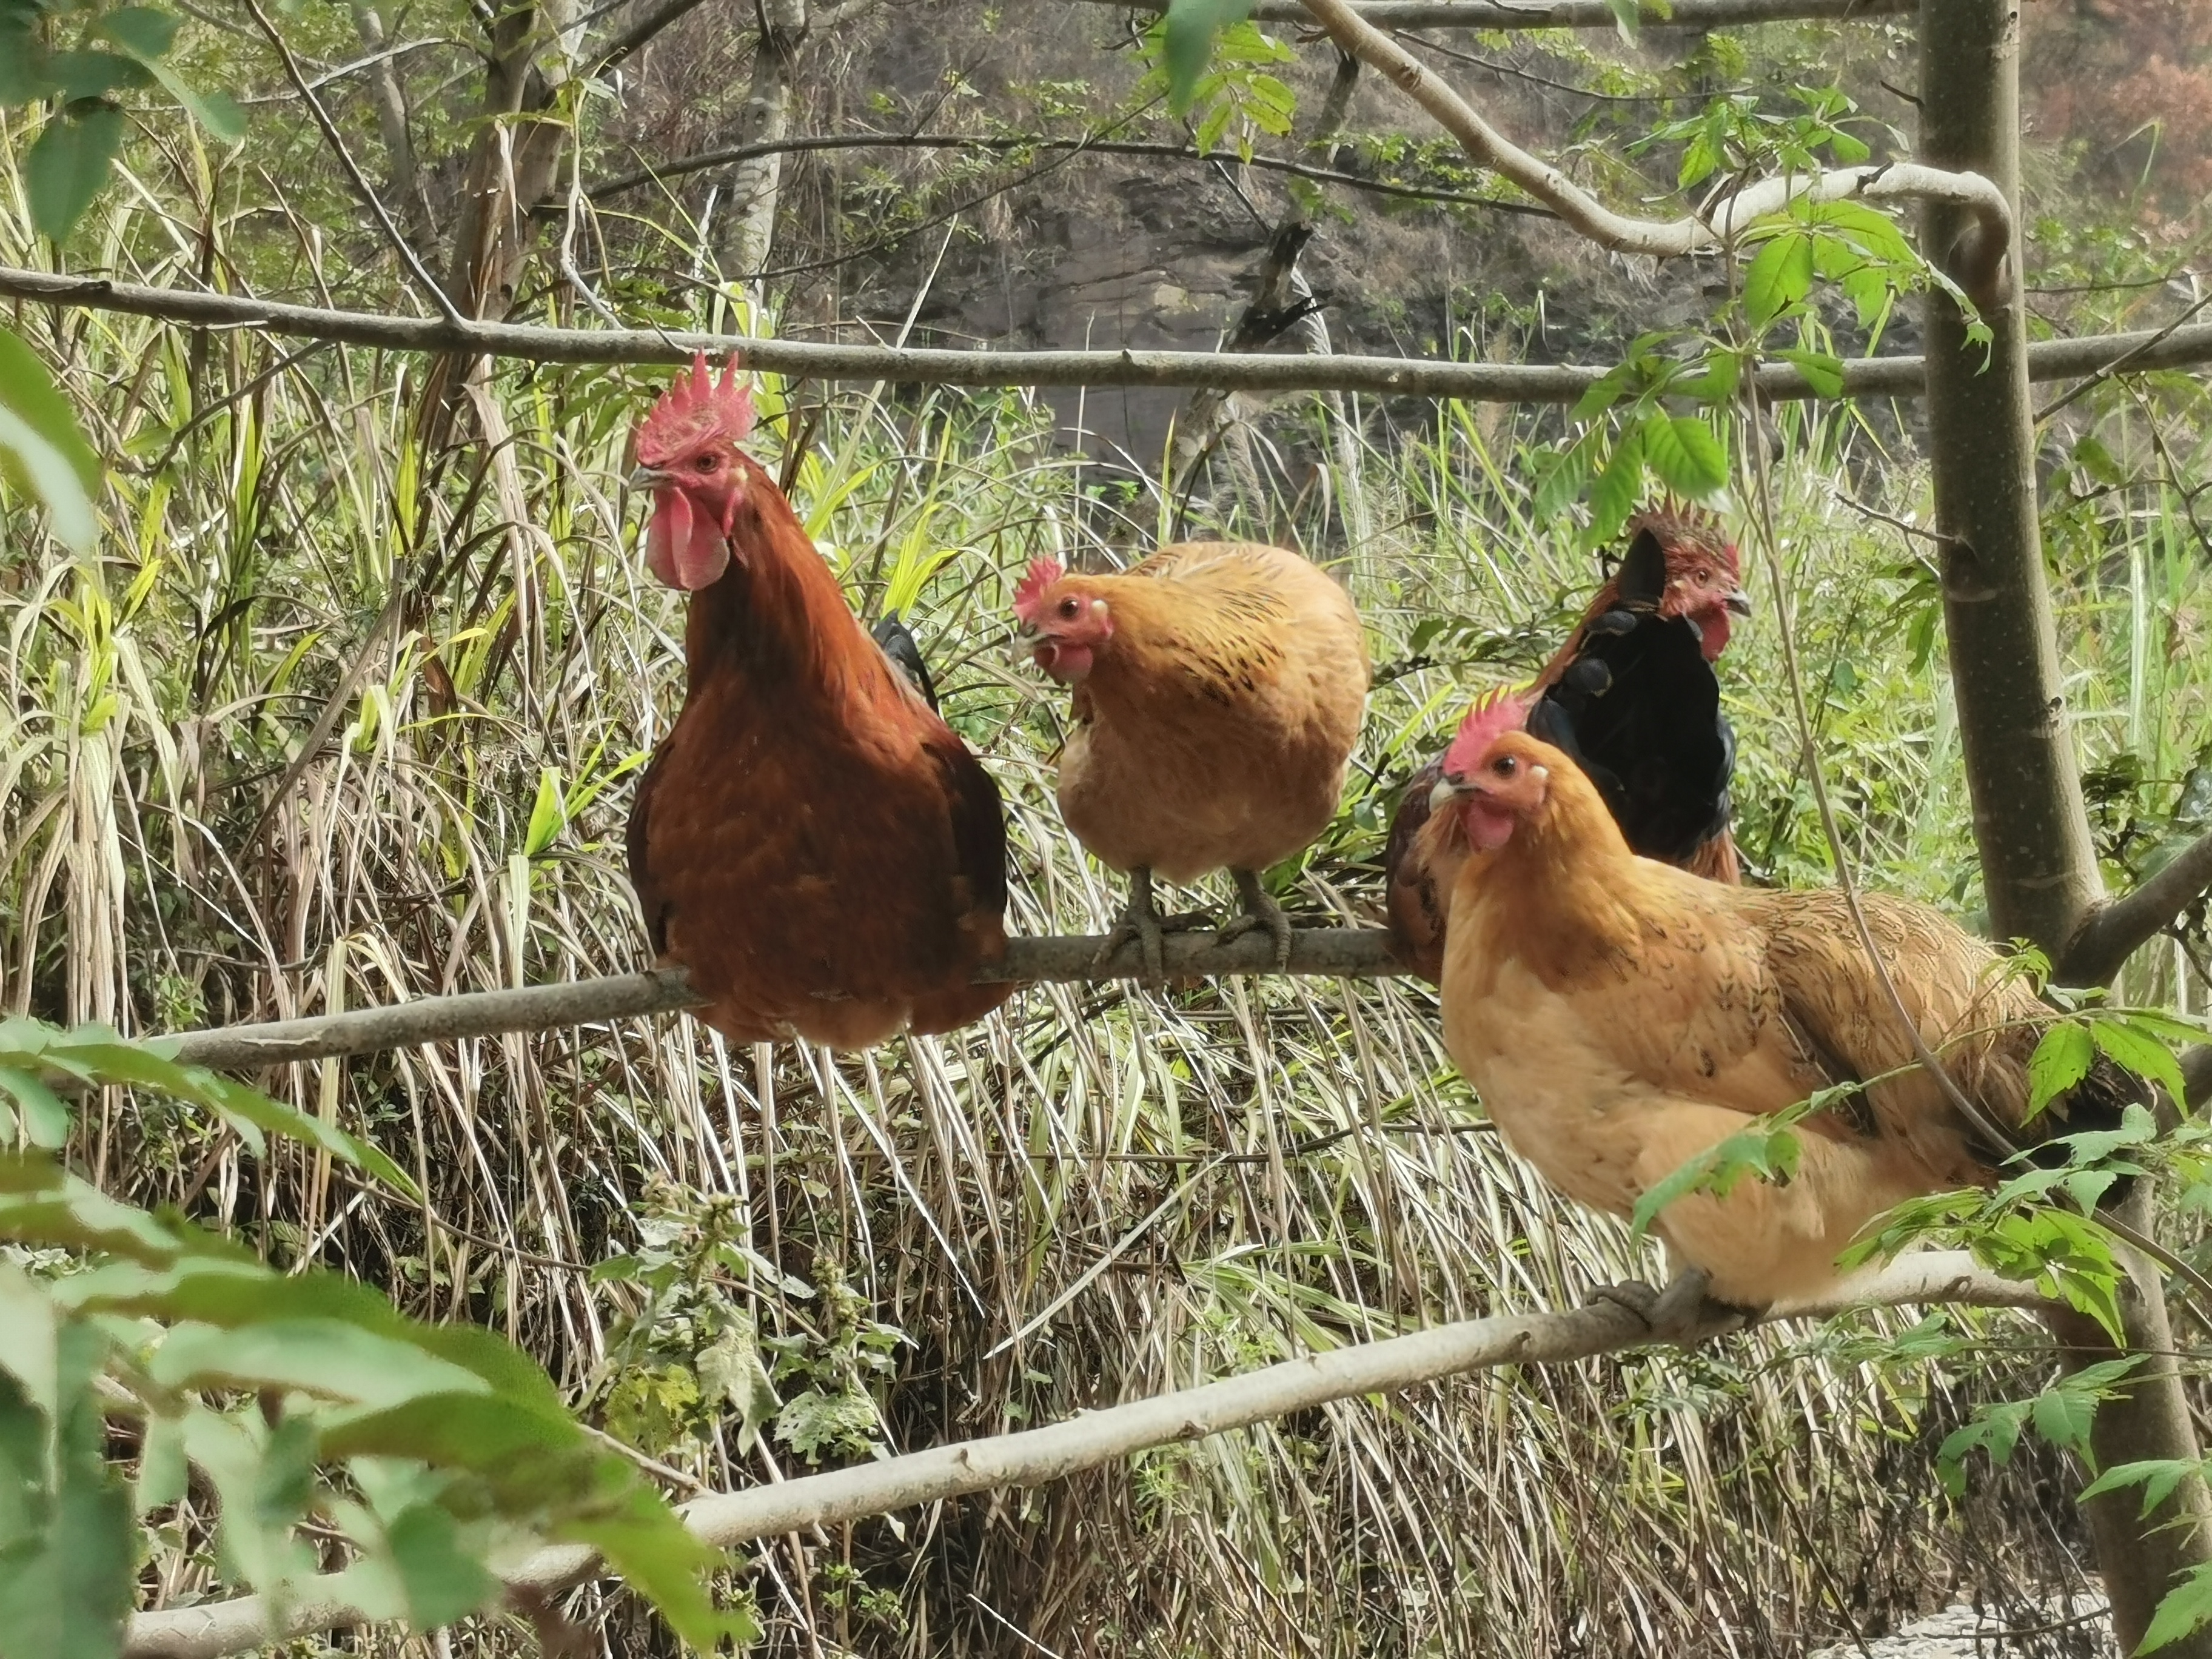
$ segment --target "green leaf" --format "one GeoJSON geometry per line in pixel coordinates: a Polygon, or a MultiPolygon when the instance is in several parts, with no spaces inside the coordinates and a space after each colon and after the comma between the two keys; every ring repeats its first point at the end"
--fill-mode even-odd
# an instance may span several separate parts
{"type": "Polygon", "coordinates": [[[1802,302],[1809,293],[1814,272],[1814,250],[1811,238],[1803,232],[1792,230],[1778,234],[1759,249],[1746,273],[1743,297],[1747,317],[1754,329],[1765,329],[1786,310],[1802,302]]]}
{"type": "Polygon", "coordinates": [[[1636,364],[1631,362],[1620,364],[1607,371],[1588,388],[1571,410],[1568,418],[1571,426],[1588,422],[1617,402],[1636,379],[1638,371],[1636,364]]]}
{"type": "Polygon", "coordinates": [[[2106,445],[2093,434],[2084,434],[2075,444],[2072,453],[2075,463],[2096,483],[2112,487],[2124,487],[2127,481],[2127,474],[2106,445]]]}
{"type": "Polygon", "coordinates": [[[1636,507],[1642,493],[1643,473],[1642,428],[1625,429],[1617,438],[1607,464],[1591,485],[1589,495],[1591,514],[1588,537],[1595,544],[1611,542],[1636,507]]]}
{"type": "Polygon", "coordinates": [[[409,1507],[386,1527],[386,1545],[404,1586],[410,1621],[417,1630],[436,1630],[484,1607],[503,1593],[504,1585],[462,1547],[453,1516],[434,1504],[420,1504],[409,1507]]]}
{"type": "Polygon", "coordinates": [[[173,96],[212,136],[223,143],[234,142],[244,136],[246,126],[244,113],[228,94],[219,90],[203,94],[183,79],[166,60],[180,21],[170,14],[151,7],[131,6],[110,14],[101,23],[101,33],[125,50],[173,96]]]}
{"type": "Polygon", "coordinates": [[[476,1374],[423,1352],[414,1345],[332,1319],[276,1320],[232,1328],[188,1322],[171,1329],[147,1367],[154,1380],[169,1388],[287,1388],[382,1409],[426,1395],[489,1389],[476,1374]]]}
{"type": "Polygon", "coordinates": [[[33,30],[39,10],[34,0],[0,0],[0,109],[21,106],[50,94],[54,87],[46,70],[45,52],[33,30]]]}
{"type": "Polygon", "coordinates": [[[2054,1389],[2035,1400],[2032,1417],[2037,1432],[2051,1445],[2087,1455],[2090,1432],[2099,1401],[2095,1395],[2068,1389],[2054,1389]]]}
{"type": "Polygon", "coordinates": [[[125,130],[124,112],[113,104],[100,101],[70,106],[59,118],[50,120],[24,159],[25,187],[33,229],[58,242],[64,240],[105,185],[112,162],[120,150],[125,130]]]}
{"type": "Polygon", "coordinates": [[[0,473],[43,502],[52,516],[56,536],[77,552],[89,552],[96,539],[97,531],[90,495],[100,483],[100,465],[81,435],[70,407],[37,356],[15,335],[0,329],[0,473]]]}
{"type": "Polygon", "coordinates": [[[2093,1016],[2089,1029],[2097,1047],[2120,1066],[2165,1088],[2176,1103],[2186,1098],[2185,1086],[2178,1061],[2166,1043],[2124,1016],[2093,1016]]]}
{"type": "Polygon", "coordinates": [[[140,59],[159,58],[169,52],[181,21],[173,15],[152,7],[133,5],[121,8],[102,18],[98,32],[140,59]]]}
{"type": "Polygon", "coordinates": [[[0,1262],[0,1371],[12,1376],[31,1407],[50,1418],[60,1410],[58,1332],[54,1309],[42,1287],[14,1266],[0,1262]]]}
{"type": "Polygon", "coordinates": [[[2191,1477],[2203,1478],[2204,1467],[2197,1460],[2146,1460],[2118,1465],[2103,1472],[2078,1494],[2081,1501],[2139,1485],[2142,1487],[2141,1515],[2147,1519],[2163,1504],[2182,1480],[2191,1477]]]}
{"type": "Polygon", "coordinates": [[[565,826],[566,816],[562,804],[559,769],[550,767],[542,767],[537,792],[526,834],[524,857],[535,858],[549,846],[565,826]]]}
{"type": "Polygon", "coordinates": [[[1681,378],[1671,390],[1709,404],[1726,403],[1734,398],[1741,381],[1744,357],[1737,352],[1722,349],[1709,354],[1699,373],[1681,378]]]}
{"type": "Polygon", "coordinates": [[[678,1634],[692,1645],[710,1651],[726,1635],[742,1648],[759,1634],[745,1608],[717,1613],[706,1587],[706,1576],[726,1564],[721,1553],[692,1534],[658,1495],[633,1480],[628,1500],[617,1511],[560,1528],[557,1535],[592,1545],[630,1586],[647,1596],[678,1634]]]}
{"type": "Polygon", "coordinates": [[[1596,447],[1594,439],[1587,436],[1547,463],[1539,475],[1532,495],[1531,513],[1540,523],[1556,520],[1583,491],[1589,479],[1596,447]]]}
{"type": "Polygon", "coordinates": [[[2135,1652],[2138,1655],[2151,1653],[2212,1623],[2212,1565],[2201,1565],[2191,1568],[2182,1580],[2160,1600],[2150,1624],[2135,1652]]]}
{"type": "Polygon", "coordinates": [[[143,66],[130,58],[103,51],[64,51],[49,55],[46,70],[55,84],[58,95],[68,104],[102,99],[113,91],[145,85],[149,78],[143,66]]]}
{"type": "Polygon", "coordinates": [[[1660,411],[1645,417],[1642,430],[1644,459],[1654,473],[1674,493],[1694,500],[1710,497],[1724,488],[1728,480],[1727,454],[1719,439],[1702,419],[1693,416],[1670,416],[1660,411]]]}
{"type": "Polygon", "coordinates": [[[1844,391],[1844,366],[1841,359],[1831,354],[1799,348],[1786,348],[1775,354],[1798,368],[1816,397],[1823,398],[1840,398],[1844,391]]]}
{"type": "Polygon", "coordinates": [[[1869,146],[1854,135],[1840,130],[1831,131],[1828,141],[1831,155],[1838,164],[1845,166],[1857,165],[1867,161],[1871,154],[1869,146]]]}
{"type": "Polygon", "coordinates": [[[60,1097],[40,1079],[26,1072],[0,1065],[0,1091],[15,1101],[25,1138],[33,1146],[50,1150],[60,1147],[67,1139],[70,1120],[69,1109],[60,1097]]]}
{"type": "Polygon", "coordinates": [[[326,1426],[322,1441],[325,1455],[347,1458],[365,1455],[417,1459],[440,1468],[470,1469],[481,1475],[508,1509],[571,1505],[609,1490],[609,1481],[627,1479],[628,1465],[594,1447],[564,1412],[532,1407],[485,1392],[416,1397],[394,1407],[337,1418],[326,1426]]]}
{"type": "Polygon", "coordinates": [[[2040,1038],[2029,1060],[2030,1096],[2025,1120],[2033,1121],[2054,1098],[2076,1085],[2087,1074],[2094,1058],[2095,1043],[2087,1027],[2069,1020],[2054,1025],[2040,1038]]]}
{"type": "Polygon", "coordinates": [[[1241,22],[1250,14],[1253,0],[1171,0],[1165,16],[1163,35],[1163,58],[1169,82],[1169,107],[1178,118],[1188,113],[1200,81],[1210,63],[1217,34],[1224,27],[1241,22]]]}
{"type": "Polygon", "coordinates": [[[112,1659],[118,1653],[136,1574],[137,1532],[126,1495],[107,1469],[104,1454],[105,1425],[93,1382],[106,1345],[98,1334],[82,1327],[62,1331],[57,1355],[58,1411],[47,1417],[11,1385],[0,1387],[0,1473],[13,1477],[17,1523],[0,1554],[0,1659],[112,1659]]]}
{"type": "MultiPolygon", "coordinates": [[[[189,1471],[182,1417],[151,1414],[146,1419],[141,1447],[139,1470],[133,1507],[140,1516],[182,1499],[189,1487],[189,1471]]],[[[190,1410],[205,1409],[195,1405],[190,1410]]]]}

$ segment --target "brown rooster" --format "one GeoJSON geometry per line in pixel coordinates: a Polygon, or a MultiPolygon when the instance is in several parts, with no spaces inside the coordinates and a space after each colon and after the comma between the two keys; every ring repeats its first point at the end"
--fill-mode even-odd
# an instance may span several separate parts
{"type": "Polygon", "coordinates": [[[692,594],[685,635],[688,685],[683,708],[641,781],[629,827],[629,870],[660,960],[684,967],[708,1005],[701,1017],[735,1042],[795,1037],[842,1048],[862,1048],[905,1030],[937,1033],[971,1022],[1006,1000],[1012,986],[970,984],[976,968],[1004,957],[1005,833],[997,790],[981,764],[859,623],[781,490],[741,447],[754,416],[734,364],[716,381],[702,357],[658,402],[635,433],[635,483],[653,490],[647,562],[659,580],[692,594]]]}
{"type": "Polygon", "coordinates": [[[1282,909],[1259,884],[1259,872],[1309,847],[1334,816],[1363,714],[1370,668],[1358,617],[1345,590],[1312,563],[1287,550],[1253,544],[1198,543],[1166,545],[1126,574],[1070,574],[1051,559],[1035,560],[1015,596],[1019,643],[1049,675],[1073,687],[1073,724],[1060,761],[1057,796],[1069,829],[1097,859],[1131,878],[1127,907],[1099,960],[1134,939],[1148,979],[1163,977],[1162,930],[1194,918],[1160,919],[1153,903],[1153,877],[1186,884],[1218,868],[1230,870],[1245,913],[1223,930],[1224,938],[1263,927],[1274,940],[1278,968],[1287,963],[1291,930],[1282,909]]]}
{"type": "MultiPolygon", "coordinates": [[[[1595,776],[1635,850],[1731,884],[1740,879],[1727,798],[1735,748],[1709,665],[1726,649],[1735,617],[1749,615],[1736,550],[1711,516],[1670,502],[1631,519],[1629,550],[1526,694],[1534,726],[1565,746],[1595,776]]],[[[1448,820],[1431,820],[1429,800],[1442,768],[1438,759],[1413,775],[1394,817],[1385,856],[1387,910],[1395,949],[1407,966],[1434,984],[1441,976],[1453,876],[1466,852],[1448,820]]]]}
{"type": "MultiPolygon", "coordinates": [[[[1862,1085],[1849,1109],[1815,1114],[1800,1126],[1801,1165],[1786,1185],[1742,1180],[1724,1196],[1695,1193],[1668,1206],[1655,1224],[1691,1286],[1747,1310],[1814,1297],[1837,1285],[1836,1255],[1874,1215],[1913,1196],[1987,1182],[2027,1118],[2028,1058],[2051,1012],[1991,951],[1931,908],[1896,897],[1866,894],[1859,902],[1900,1001],[1972,1112],[1923,1067],[1836,890],[1791,891],[1724,886],[1633,854],[1593,783],[1563,752],[1521,732],[1513,700],[1499,699],[1453,741],[1436,789],[1436,811],[1456,818],[1470,848],[1454,888],[1442,995],[1445,1045],[1511,1147],[1571,1199],[1625,1217],[1656,1183],[1752,1121],[1835,1085],[1862,1085]]],[[[2112,1121],[2136,1091],[2106,1062],[2026,1131],[2027,1139],[2112,1121]]]]}

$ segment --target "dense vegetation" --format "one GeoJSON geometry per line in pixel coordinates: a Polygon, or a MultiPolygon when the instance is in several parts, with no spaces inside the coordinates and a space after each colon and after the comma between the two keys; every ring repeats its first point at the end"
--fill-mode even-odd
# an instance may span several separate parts
{"type": "MultiPolygon", "coordinates": [[[[278,1273],[327,1269],[434,1323],[473,1322],[538,1360],[586,1421],[629,1448],[673,1498],[1066,1416],[1275,1359],[1490,1311],[1571,1306],[1595,1284],[1659,1270],[1625,1230],[1577,1209],[1507,1156],[1441,1052],[1432,995],[1411,981],[1230,980],[1153,996],[1121,985],[1034,988],[967,1032],[854,1056],[737,1051],[683,1018],[471,1041],[272,1072],[258,1080],[323,1133],[244,1100],[182,1103],[97,1067],[61,1152],[100,1191],[234,1240],[278,1273]],[[353,1135],[397,1166],[380,1176],[347,1161],[353,1135]]],[[[9,324],[54,375],[104,472],[96,541],[70,551],[19,476],[0,582],[0,981],[9,1012],[130,1035],[623,971],[645,953],[623,870],[621,834],[636,772],[682,692],[681,601],[653,582],[624,491],[628,427],[662,371],[488,366],[22,307],[9,324]]],[[[1768,1329],[1696,1352],[1505,1371],[1364,1401],[1139,1458],[1065,1483],[763,1543],[719,1571],[775,1652],[1765,1652],[1886,1626],[1948,1595],[2045,1627],[2042,1600],[2081,1583],[2068,1454],[2032,1438],[2003,1466],[1938,1450],[1980,1407],[2036,1394],[2049,1379],[2033,1327],[2002,1315],[1768,1329]]],[[[1378,687],[1342,812],[1313,851],[1269,881],[1301,920],[1373,920],[1382,828],[1468,691],[1541,660],[1594,582],[1591,489],[1616,429],[1558,410],[1287,397],[1249,410],[1212,470],[1109,469],[1061,438],[1041,397],[763,380],[759,446],[865,617],[906,611],[954,724],[990,760],[1016,843],[1010,932],[1101,931],[1111,885],[1061,825],[1049,781],[1061,697],[1001,650],[1012,582],[1029,559],[1121,559],[1170,533],[1264,535],[1332,562],[1358,599],[1378,687]]],[[[1754,562],[1761,618],[1723,674],[1741,745],[1737,838],[1764,879],[1814,883],[1833,867],[1801,756],[1773,617],[1791,617],[1844,854],[1863,881],[1980,914],[1911,406],[1808,403],[1772,410],[1750,436],[1716,415],[1735,506],[1772,511],[1775,586],[1754,562]]],[[[188,88],[228,85],[252,118],[185,120],[151,76],[0,114],[0,264],[425,312],[253,20],[225,6],[152,53],[188,88]],[[109,91],[131,106],[122,161],[64,244],[36,231],[35,147],[109,91]]],[[[2112,382],[2047,428],[2043,525],[2099,848],[2117,883],[2146,874],[2212,823],[2201,388],[2179,374],[2112,382]]],[[[718,265],[711,210],[552,222],[512,256],[518,317],[773,332],[820,322],[835,304],[821,284],[718,265]]],[[[1681,62],[1546,36],[1529,63],[1688,118],[1723,81],[1741,147],[1868,131],[1841,95],[1785,89],[1831,37],[1807,26],[1711,38],[1681,62]]],[[[2166,276],[2192,252],[2194,174],[2160,173],[2167,231],[2149,237],[2087,204],[2112,158],[2056,143],[2040,155],[2030,284],[2080,328],[2179,305],[2166,276]]],[[[186,1604],[340,1562],[267,1543],[309,1502],[303,1475],[259,1534],[270,1553],[216,1537],[216,1486],[148,1481],[141,1606],[186,1604]]],[[[702,115],[667,93],[702,64],[741,64],[750,15],[708,6],[647,53],[629,93],[566,82],[550,119],[609,172],[622,145],[684,147],[702,115]]],[[[1000,160],[945,167],[920,187],[871,169],[787,204],[791,240],[849,249],[869,202],[902,233],[937,224],[1002,242],[989,220],[1012,180],[1000,160]]],[[[423,230],[460,213],[459,182],[482,154],[473,78],[432,86],[411,67],[423,230]]],[[[2128,969],[2118,1000],[2202,1015],[2212,968],[2201,903],[2128,969]]],[[[1537,284],[1461,297],[1442,352],[1504,362],[1547,350],[1537,284]]],[[[1218,97],[1228,144],[1279,132],[1279,83],[1315,103],[1322,78],[1249,41],[1218,97]]],[[[1892,327],[1881,305],[1806,301],[1798,347],[1820,360],[1892,327]]],[[[326,67],[357,50],[362,7],[275,13],[283,39],[326,67]]],[[[1487,189],[1432,149],[1392,151],[1378,134],[1367,172],[1455,190],[1487,189]]],[[[1141,68],[1097,70],[1145,118],[1127,130],[1181,138],[1141,68]]],[[[670,1642],[627,1592],[580,1601],[619,1641],[670,1642]]],[[[331,87],[343,129],[364,155],[376,130],[374,76],[331,87]]],[[[1064,127],[1097,115],[1095,89],[1014,89],[1064,127]]],[[[459,6],[379,24],[406,40],[471,37],[459,6]]],[[[456,1650],[524,1650],[531,1638],[496,1615],[467,1622],[456,1650]]],[[[1618,188],[1632,165],[1597,135],[1581,161],[1618,188]]],[[[1696,138],[1679,131],[1641,161],[1662,184],[1696,138]]],[[[1427,206],[1419,233],[1464,234],[1474,210],[1427,206]]],[[[67,1253],[7,1252],[40,1275],[68,1274],[67,1253]]],[[[888,282],[909,242],[888,238],[866,281],[888,282]]],[[[921,30],[935,14],[908,7],[866,27],[921,30]]],[[[575,1517],[550,1502],[527,1518],[545,1536],[575,1517]]],[[[2087,1651],[2062,1624],[2020,1640],[2087,1651]]],[[[345,1639],[398,1653],[396,1626],[345,1639]]],[[[117,1437],[110,1459],[135,1467],[141,1444],[117,1437]]]]}

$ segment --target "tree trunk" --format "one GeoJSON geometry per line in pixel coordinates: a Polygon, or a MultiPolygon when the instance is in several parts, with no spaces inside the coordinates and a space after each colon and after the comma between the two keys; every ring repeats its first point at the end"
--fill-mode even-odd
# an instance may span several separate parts
{"type": "MultiPolygon", "coordinates": [[[[2122,1653],[2133,1651],[2166,1589],[2186,1571],[2212,1556],[2212,1498],[2201,1480],[2191,1479],[2148,1522],[2141,1516],[2141,1491],[2130,1488],[2106,1493],[2085,1503],[2122,1653]]],[[[2127,1297],[2125,1324],[2130,1347],[2145,1354],[2131,1391],[2100,1407],[2092,1426],[2091,1450],[2100,1469],[2130,1462],[2196,1455],[2195,1439],[2155,1267],[2136,1257],[2129,1262],[2137,1294],[2127,1297]]],[[[2051,1320],[2063,1367],[2069,1372],[2118,1357],[2109,1340],[2093,1321],[2070,1315],[2051,1320]]],[[[2203,1631],[2160,1651],[2191,1659],[2212,1651],[2212,1631],[2203,1631]]],[[[2139,1230],[2150,1224],[2147,1190],[2141,1190],[2122,1212],[2139,1230]]]]}
{"type": "MultiPolygon", "coordinates": [[[[1966,214],[1936,205],[1926,213],[1923,246],[1973,299],[1995,337],[1988,355],[1967,341],[1966,318],[1948,295],[1932,293],[1926,306],[1928,422],[1950,663],[1992,933],[2000,939],[2024,936],[2057,958],[2103,895],[2064,711],[2054,623],[2039,539],[2017,228],[2008,249],[1979,246],[1966,214]]],[[[1926,164],[1978,172],[1998,184],[2019,213],[2017,0],[1922,0],[1922,152],[1926,164]]],[[[2148,1518],[2132,1490],[2087,1505],[2122,1651],[2132,1651],[2177,1572],[2212,1559],[2212,1510],[2203,1481],[2191,1478],[2148,1518]]],[[[2141,1459],[2195,1460],[2199,1455],[2185,1399],[2172,1360],[2153,1358],[2126,1390],[2099,1408],[2092,1444],[2100,1464],[2141,1459]]],[[[2135,1263],[2125,1322],[2129,1348],[2160,1356],[2172,1346],[2160,1280],[2148,1264],[2135,1263]]],[[[2101,1335],[2071,1320],[2054,1322],[2061,1365],[2071,1371],[2113,1354],[2101,1335]]],[[[2177,1656],[2212,1656],[2212,1631],[2164,1650],[2177,1656]]],[[[2148,1226],[2147,1194],[2137,1194],[2138,1227],[2148,1226]]]]}
{"type": "MultiPolygon", "coordinates": [[[[401,222],[417,254],[430,261],[435,258],[434,225],[412,145],[406,100],[398,74],[397,58],[386,56],[370,66],[366,75],[380,137],[387,153],[387,198],[397,205],[401,222]]],[[[351,10],[362,46],[371,53],[381,52],[386,46],[386,32],[379,13],[363,0],[356,0],[351,10]]]]}
{"type": "MultiPolygon", "coordinates": [[[[492,23],[478,125],[468,155],[444,287],[465,318],[499,320],[506,317],[535,235],[534,210],[550,187],[566,141],[566,122],[539,116],[555,102],[558,78],[567,75],[566,62],[555,63],[550,76],[538,66],[540,53],[559,46],[561,32],[572,26],[572,0],[548,0],[543,4],[520,3],[501,11],[492,23]]],[[[435,449],[451,437],[466,385],[487,371],[487,359],[448,355],[434,361],[427,377],[420,429],[426,447],[435,449]]]]}
{"type": "MultiPolygon", "coordinates": [[[[797,56],[809,27],[807,0],[760,0],[761,32],[747,97],[732,137],[738,145],[778,143],[787,135],[793,103],[797,56]]],[[[773,247],[783,156],[772,153],[743,161],[732,169],[726,189],[730,230],[720,240],[722,274],[729,281],[754,282],[768,267],[773,247]]]]}
{"type": "MultiPolygon", "coordinates": [[[[1943,552],[1943,588],[1950,659],[1992,930],[1997,939],[2027,937],[2055,956],[2102,895],[2065,715],[2053,622],[2040,552],[2017,230],[2002,260],[1970,245],[1971,216],[1937,205],[1926,213],[1924,248],[1960,277],[1996,336],[1985,370],[1957,305],[1939,293],[1928,300],[1927,418],[1933,454],[1937,530],[1952,539],[1943,552]]],[[[2010,0],[1923,0],[1922,161],[1984,174],[2018,204],[2018,16],[2010,0]]]]}

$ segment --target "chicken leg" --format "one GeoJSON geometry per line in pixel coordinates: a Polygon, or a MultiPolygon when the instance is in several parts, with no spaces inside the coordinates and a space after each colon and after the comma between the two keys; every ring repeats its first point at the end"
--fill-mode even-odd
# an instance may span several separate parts
{"type": "Polygon", "coordinates": [[[1158,915],[1154,898],[1152,871],[1148,866],[1135,866],[1129,872],[1129,896],[1121,915],[1092,961],[1095,968],[1104,969],[1123,945],[1133,940],[1139,945],[1140,980],[1155,989],[1165,982],[1164,934],[1203,926],[1210,920],[1203,912],[1185,913],[1163,917],[1158,915]]]}
{"type": "Polygon", "coordinates": [[[1265,928],[1274,943],[1274,969],[1278,973],[1287,971],[1291,952],[1292,931],[1291,923],[1278,902],[1261,885],[1256,872],[1249,870],[1231,870],[1244,913],[1219,929],[1219,942],[1224,944],[1255,929],[1265,928]]]}

